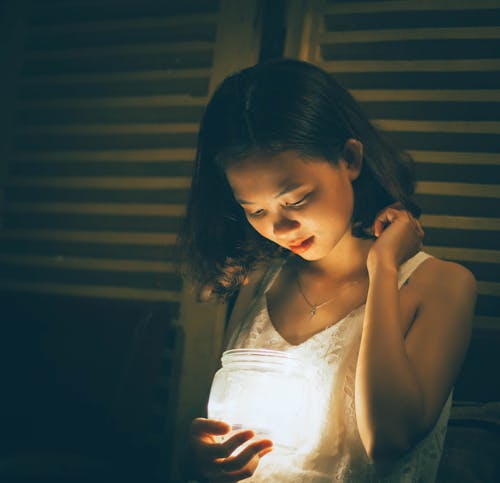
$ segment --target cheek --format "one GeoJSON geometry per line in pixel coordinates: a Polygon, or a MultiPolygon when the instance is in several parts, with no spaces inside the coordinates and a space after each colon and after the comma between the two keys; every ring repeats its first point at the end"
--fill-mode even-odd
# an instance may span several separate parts
{"type": "Polygon", "coordinates": [[[325,229],[341,230],[345,229],[345,226],[351,222],[353,207],[353,199],[352,192],[345,190],[341,192],[337,192],[336,195],[325,198],[321,204],[315,210],[310,212],[310,220],[318,227],[325,229]]]}
{"type": "Polygon", "coordinates": [[[246,217],[247,221],[253,229],[263,236],[267,238],[269,235],[269,231],[267,227],[267,224],[262,220],[256,219],[252,219],[248,217],[246,217]]]}
{"type": "Polygon", "coordinates": [[[329,200],[329,204],[338,214],[343,217],[351,217],[353,209],[354,194],[351,184],[346,182],[345,184],[339,186],[337,190],[332,194],[329,200]]]}

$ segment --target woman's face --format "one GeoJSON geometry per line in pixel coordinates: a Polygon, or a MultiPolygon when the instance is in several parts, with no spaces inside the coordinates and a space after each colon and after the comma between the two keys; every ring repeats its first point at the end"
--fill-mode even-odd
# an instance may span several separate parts
{"type": "Polygon", "coordinates": [[[322,158],[306,157],[294,151],[286,151],[277,155],[263,156],[253,156],[226,168],[226,175],[236,200],[242,206],[248,221],[258,233],[277,244],[292,251],[307,260],[318,260],[328,255],[343,237],[351,235],[351,221],[353,210],[353,195],[352,182],[360,172],[350,167],[342,158],[336,166],[322,158]]]}

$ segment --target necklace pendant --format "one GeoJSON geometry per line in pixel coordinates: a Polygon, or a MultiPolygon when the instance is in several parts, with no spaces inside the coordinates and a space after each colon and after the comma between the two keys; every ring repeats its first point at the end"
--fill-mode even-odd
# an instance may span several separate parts
{"type": "Polygon", "coordinates": [[[317,310],[317,306],[312,306],[310,312],[310,316],[313,317],[316,315],[317,310]]]}

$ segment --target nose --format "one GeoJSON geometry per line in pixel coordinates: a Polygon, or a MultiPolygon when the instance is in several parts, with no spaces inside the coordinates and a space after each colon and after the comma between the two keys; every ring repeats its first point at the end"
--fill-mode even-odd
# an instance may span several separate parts
{"type": "Polygon", "coordinates": [[[273,226],[273,234],[278,238],[283,236],[287,236],[293,231],[299,228],[300,224],[297,220],[291,219],[287,217],[282,215],[274,221],[273,226]]]}

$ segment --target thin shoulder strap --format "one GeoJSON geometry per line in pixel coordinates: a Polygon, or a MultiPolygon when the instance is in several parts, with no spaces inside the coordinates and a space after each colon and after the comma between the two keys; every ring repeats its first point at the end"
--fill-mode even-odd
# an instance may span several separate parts
{"type": "Polygon", "coordinates": [[[398,287],[401,288],[408,281],[415,270],[427,259],[432,257],[431,255],[423,251],[421,251],[409,259],[400,266],[398,278],[398,287]]]}
{"type": "Polygon", "coordinates": [[[259,295],[264,295],[272,286],[275,280],[281,271],[281,270],[287,259],[288,258],[281,258],[273,262],[269,269],[266,273],[262,280],[261,284],[259,288],[259,295]]]}
{"type": "Polygon", "coordinates": [[[230,336],[226,347],[233,347],[235,342],[237,341],[243,329],[248,323],[252,322],[255,315],[255,311],[258,307],[263,297],[267,291],[272,285],[279,273],[287,258],[283,259],[279,259],[272,262],[262,277],[254,294],[248,306],[245,316],[239,325],[237,330],[234,331],[230,336]]]}

